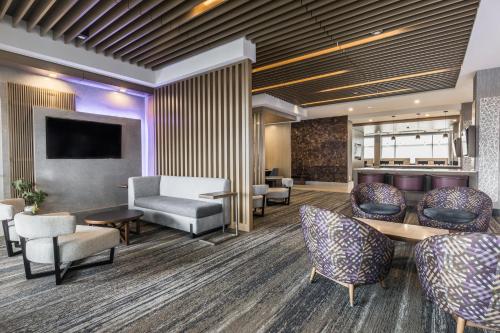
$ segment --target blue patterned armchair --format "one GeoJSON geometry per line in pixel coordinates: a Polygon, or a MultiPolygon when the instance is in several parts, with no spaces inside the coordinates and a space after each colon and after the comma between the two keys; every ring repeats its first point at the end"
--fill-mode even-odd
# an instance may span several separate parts
{"type": "Polygon", "coordinates": [[[472,232],[483,232],[487,231],[492,217],[492,202],[488,195],[476,189],[465,187],[446,187],[427,192],[418,204],[417,211],[418,218],[421,225],[438,228],[472,232]]]}
{"type": "Polygon", "coordinates": [[[350,305],[354,305],[354,287],[357,285],[370,284],[382,282],[389,272],[394,252],[394,246],[391,240],[373,228],[365,224],[338,213],[306,205],[301,207],[300,212],[302,229],[308,254],[313,267],[311,272],[310,281],[312,282],[316,273],[336,282],[349,289],[350,305]]]}
{"type": "Polygon", "coordinates": [[[455,234],[430,237],[417,244],[415,248],[415,253],[418,275],[426,297],[445,311],[457,317],[457,332],[463,332],[467,321],[493,329],[500,330],[500,293],[498,289],[500,285],[500,267],[499,263],[500,251],[500,236],[492,234],[480,233],[457,233],[455,234]]]}
{"type": "Polygon", "coordinates": [[[356,185],[351,192],[351,204],[354,217],[358,217],[370,219],[402,223],[404,221],[406,213],[406,201],[402,192],[397,188],[387,184],[379,183],[364,183],[356,185]]]}

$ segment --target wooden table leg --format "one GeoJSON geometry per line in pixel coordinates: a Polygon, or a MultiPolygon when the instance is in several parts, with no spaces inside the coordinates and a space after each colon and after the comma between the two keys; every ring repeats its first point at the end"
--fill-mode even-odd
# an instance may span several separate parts
{"type": "Polygon", "coordinates": [[[131,222],[135,222],[135,231],[131,230],[130,229],[130,233],[131,233],[135,234],[140,235],[140,219],[138,219],[134,221],[131,222]]]}
{"type": "Polygon", "coordinates": [[[123,228],[124,226],[124,233],[125,243],[128,247],[129,243],[129,232],[130,234],[129,226],[129,222],[127,221],[128,222],[124,222],[123,228]]]}

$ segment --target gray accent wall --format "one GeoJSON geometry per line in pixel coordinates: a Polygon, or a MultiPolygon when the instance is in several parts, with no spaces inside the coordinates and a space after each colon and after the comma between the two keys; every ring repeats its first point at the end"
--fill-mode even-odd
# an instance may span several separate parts
{"type": "Polygon", "coordinates": [[[87,210],[94,210],[122,205],[127,203],[127,190],[119,186],[126,184],[129,177],[141,175],[141,121],[133,119],[51,109],[41,108],[34,108],[34,139],[35,179],[37,186],[49,194],[47,200],[43,205],[43,211],[64,211],[75,212],[87,210]],[[45,120],[46,116],[118,124],[122,125],[122,159],[47,159],[45,141],[46,137],[45,128],[45,120]]]}
{"type": "Polygon", "coordinates": [[[492,198],[493,205],[498,215],[500,207],[500,68],[495,68],[478,71],[475,76],[474,87],[476,133],[476,137],[477,161],[476,166],[478,173],[478,187],[492,198]]]}

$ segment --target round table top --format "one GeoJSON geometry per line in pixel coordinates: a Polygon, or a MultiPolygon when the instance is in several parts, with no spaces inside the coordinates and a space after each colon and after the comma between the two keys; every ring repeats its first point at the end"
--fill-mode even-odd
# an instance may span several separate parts
{"type": "Polygon", "coordinates": [[[139,210],[134,210],[122,209],[120,210],[116,210],[99,213],[94,214],[90,215],[85,218],[85,222],[89,224],[100,224],[117,223],[137,220],[138,219],[143,216],[143,212],[139,210]]]}

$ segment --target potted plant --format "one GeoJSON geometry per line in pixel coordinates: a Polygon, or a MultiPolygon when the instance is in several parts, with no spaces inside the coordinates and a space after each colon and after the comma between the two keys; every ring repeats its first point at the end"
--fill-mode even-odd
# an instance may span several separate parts
{"type": "Polygon", "coordinates": [[[40,206],[44,201],[48,194],[45,192],[36,188],[33,183],[27,181],[23,179],[18,179],[11,184],[14,188],[25,201],[26,205],[24,211],[26,213],[32,214],[36,214],[40,206]]]}

